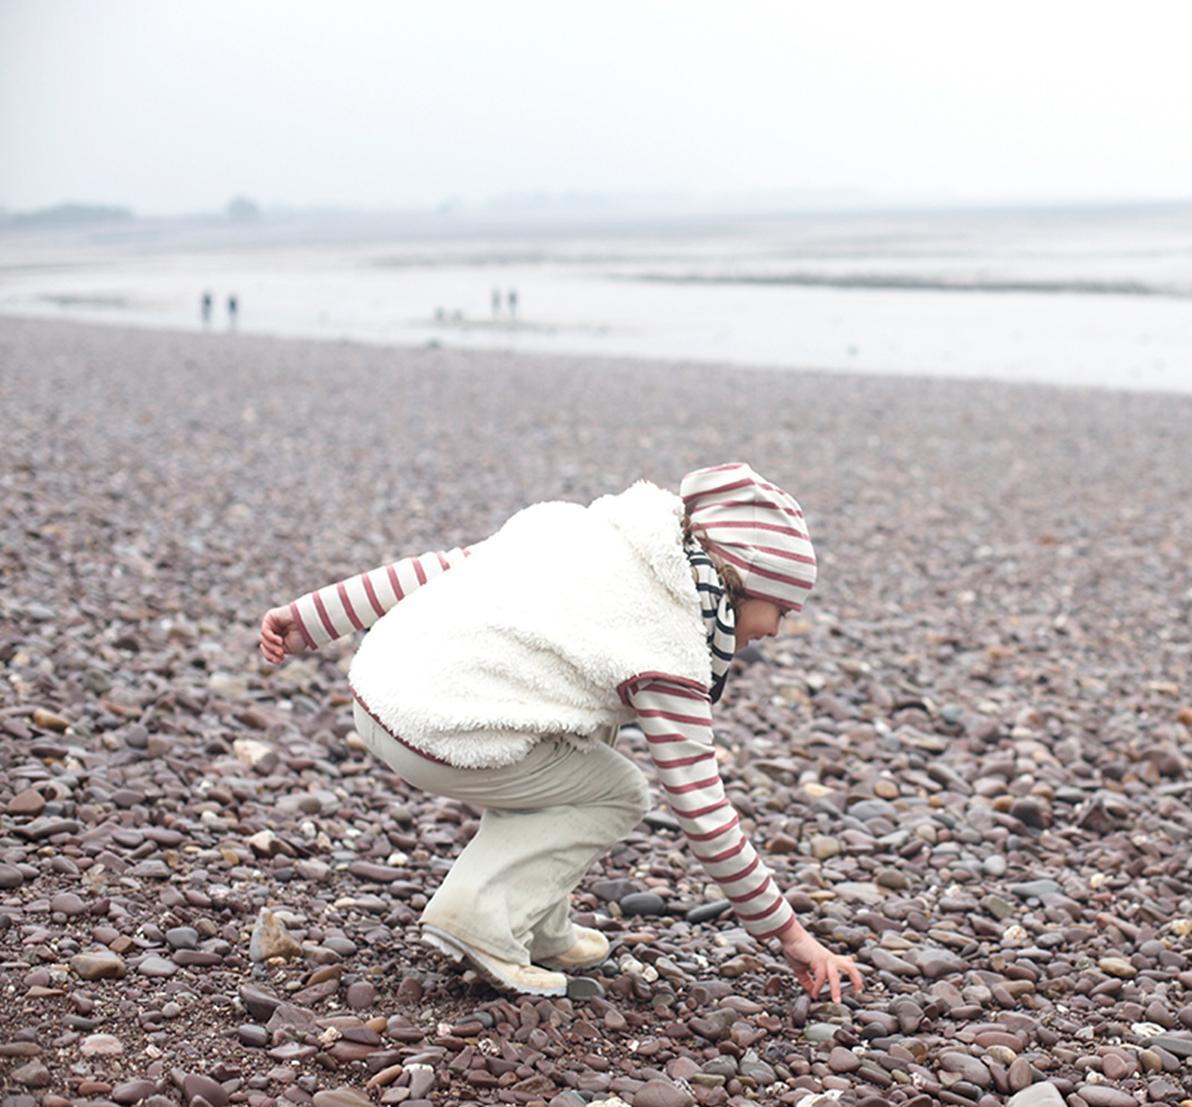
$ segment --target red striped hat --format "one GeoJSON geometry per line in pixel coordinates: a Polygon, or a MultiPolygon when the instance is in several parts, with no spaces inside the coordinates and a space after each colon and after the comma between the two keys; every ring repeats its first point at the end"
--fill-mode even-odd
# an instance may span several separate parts
{"type": "Polygon", "coordinates": [[[679,491],[692,522],[692,531],[701,538],[707,551],[738,570],[747,596],[771,601],[784,610],[799,611],[816,578],[816,560],[802,510],[794,498],[756,473],[748,464],[737,462],[694,470],[683,477],[679,491]]]}

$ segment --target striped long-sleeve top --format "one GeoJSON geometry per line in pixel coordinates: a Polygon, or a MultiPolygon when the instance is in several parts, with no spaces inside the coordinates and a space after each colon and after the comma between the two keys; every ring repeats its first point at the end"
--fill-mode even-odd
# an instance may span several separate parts
{"type": "MultiPolygon", "coordinates": [[[[794,924],[794,913],[741,828],[739,817],[728,800],[719,772],[713,743],[711,705],[707,690],[683,678],[651,673],[626,683],[619,691],[624,702],[634,708],[665,796],[694,854],[731,903],[744,927],[760,941],[777,936],[794,924]]],[[[365,629],[405,596],[470,555],[468,547],[437,551],[387,564],[308,593],[288,606],[310,650],[352,632],[365,629]]]]}

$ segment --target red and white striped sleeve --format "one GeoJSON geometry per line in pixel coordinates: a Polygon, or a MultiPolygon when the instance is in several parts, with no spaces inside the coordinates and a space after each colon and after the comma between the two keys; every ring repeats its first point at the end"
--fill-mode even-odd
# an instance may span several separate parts
{"type": "Polygon", "coordinates": [[[795,919],[795,914],[780,892],[769,871],[740,828],[739,818],[724,790],[713,746],[711,707],[706,690],[681,678],[651,675],[621,687],[624,700],[635,708],[664,792],[694,854],[733,905],[741,924],[760,941],[779,936],[795,919]]]}
{"type": "Polygon", "coordinates": [[[366,629],[407,595],[469,556],[473,547],[457,547],[449,551],[434,551],[388,564],[307,593],[291,603],[289,608],[309,648],[313,650],[351,632],[366,629]]]}

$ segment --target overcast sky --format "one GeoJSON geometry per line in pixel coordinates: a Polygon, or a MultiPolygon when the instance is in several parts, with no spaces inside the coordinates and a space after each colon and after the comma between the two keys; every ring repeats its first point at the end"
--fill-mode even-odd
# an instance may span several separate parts
{"type": "Polygon", "coordinates": [[[473,204],[495,195],[541,191],[714,193],[796,189],[860,189],[882,198],[1192,197],[1192,4],[1181,0],[1001,0],[996,4],[943,0],[681,0],[419,0],[201,0],[0,0],[0,205],[17,211],[74,199],[127,205],[145,215],[216,209],[242,191],[266,205],[429,206],[454,196],[473,204]]]}

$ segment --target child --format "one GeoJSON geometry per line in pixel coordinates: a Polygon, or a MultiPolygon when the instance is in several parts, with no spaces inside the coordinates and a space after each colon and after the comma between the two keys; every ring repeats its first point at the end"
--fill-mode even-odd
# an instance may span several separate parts
{"type": "Polygon", "coordinates": [[[509,992],[564,995],[568,973],[598,965],[609,953],[604,935],[569,921],[570,894],[591,864],[633,828],[652,806],[647,783],[637,766],[613,748],[619,724],[636,721],[645,734],[662,787],[695,854],[732,903],[742,924],[759,942],[778,937],[800,980],[814,997],[827,980],[838,1003],[843,972],[859,992],[862,978],[852,959],[831,953],[804,930],[742,831],[720,780],[712,738],[710,705],[720,698],[734,650],[757,638],[776,635],[784,613],[799,610],[817,575],[813,550],[799,503],[741,462],[692,471],[681,481],[681,498],[644,480],[586,506],[559,501],[534,504],[513,515],[495,535],[471,547],[408,558],[315,591],[264,615],[260,649],[271,663],[371,625],[348,671],[357,728],[370,750],[413,786],[484,808],[479,829],[420,916],[424,941],[509,992]]]}

